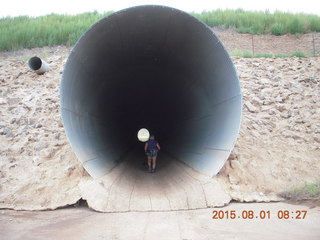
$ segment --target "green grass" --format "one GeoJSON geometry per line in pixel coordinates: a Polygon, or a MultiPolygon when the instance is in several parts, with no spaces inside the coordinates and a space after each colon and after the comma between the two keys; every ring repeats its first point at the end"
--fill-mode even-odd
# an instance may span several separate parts
{"type": "Polygon", "coordinates": [[[289,33],[294,34],[300,33],[301,34],[311,32],[320,32],[320,16],[316,15],[299,13],[301,14],[295,14],[277,11],[275,13],[271,13],[268,11],[245,11],[241,9],[233,10],[218,10],[220,9],[212,11],[205,11],[201,13],[194,13],[192,14],[200,19],[210,26],[221,26],[225,28],[231,28],[241,33],[261,34],[270,33],[274,35],[281,35],[289,33]]]}
{"type": "Polygon", "coordinates": [[[73,15],[65,15],[51,14],[46,16],[36,17],[21,16],[19,17],[9,17],[0,19],[0,51],[13,50],[24,48],[28,48],[61,45],[73,46],[79,38],[89,27],[102,18],[111,13],[100,14],[96,12],[86,13],[71,16],[73,15]]]}
{"type": "Polygon", "coordinates": [[[236,51],[231,54],[233,56],[235,56],[247,58],[271,58],[275,57],[278,58],[295,57],[300,57],[304,58],[309,56],[300,51],[296,51],[290,54],[280,54],[262,53],[257,53],[254,55],[253,56],[252,52],[244,51],[236,51]]]}
{"type": "Polygon", "coordinates": [[[230,55],[235,56],[247,58],[252,58],[253,56],[254,55],[250,52],[246,51],[236,51],[234,52],[230,55]]]}
{"type": "MultiPolygon", "coordinates": [[[[101,14],[97,12],[92,12],[75,15],[65,15],[51,14],[46,16],[36,17],[31,17],[25,16],[0,18],[0,51],[6,51],[15,50],[23,48],[28,48],[59,45],[65,45],[69,46],[74,45],[81,35],[92,25],[103,17],[108,15],[113,12],[108,12],[101,14]]],[[[268,33],[276,35],[280,35],[289,33],[298,35],[309,32],[320,32],[320,16],[308,14],[295,14],[280,12],[271,13],[267,11],[259,12],[245,11],[241,9],[233,10],[219,10],[205,11],[201,13],[190,13],[212,27],[217,26],[224,28],[231,28],[241,33],[261,34],[268,33]]],[[[249,54],[245,54],[249,57],[249,54]]]]}
{"type": "Polygon", "coordinates": [[[320,198],[320,180],[319,180],[314,183],[305,183],[291,188],[287,191],[281,192],[279,195],[284,198],[290,200],[303,200],[307,199],[320,198]]]}
{"type": "Polygon", "coordinates": [[[269,53],[257,53],[257,55],[256,53],[254,57],[261,58],[270,58],[274,57],[274,55],[269,53]]]}

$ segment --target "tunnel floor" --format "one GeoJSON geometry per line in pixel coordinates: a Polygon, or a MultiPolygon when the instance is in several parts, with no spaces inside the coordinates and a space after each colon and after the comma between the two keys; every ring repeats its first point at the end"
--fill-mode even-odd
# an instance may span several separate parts
{"type": "MultiPolygon", "coordinates": [[[[110,173],[94,181],[99,181],[108,194],[102,199],[98,200],[100,205],[99,210],[105,212],[149,211],[163,211],[178,210],[195,209],[219,206],[223,206],[229,203],[230,198],[222,188],[216,179],[197,172],[183,163],[173,159],[161,151],[158,157],[157,173],[149,173],[147,167],[143,163],[145,156],[135,152],[128,155],[126,159],[113,169],[110,173]]],[[[88,205],[94,208],[94,201],[90,202],[88,198],[88,205]]]]}

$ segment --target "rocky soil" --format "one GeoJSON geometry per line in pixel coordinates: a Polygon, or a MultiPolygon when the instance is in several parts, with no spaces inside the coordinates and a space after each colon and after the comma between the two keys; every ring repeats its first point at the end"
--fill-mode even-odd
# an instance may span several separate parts
{"type": "MultiPolygon", "coordinates": [[[[304,58],[242,58],[233,58],[240,77],[244,99],[243,116],[239,139],[233,152],[218,176],[216,177],[233,199],[239,201],[273,201],[275,194],[293,185],[308,181],[314,181],[320,177],[320,69],[320,57],[304,58]]],[[[63,66],[71,48],[59,46],[48,48],[34,49],[0,54],[0,208],[23,209],[53,209],[75,203],[84,196],[79,186],[83,180],[89,177],[75,156],[66,138],[60,118],[59,109],[59,87],[63,66]],[[35,54],[50,63],[51,70],[43,75],[37,75],[28,69],[27,60],[35,54]]]]}
{"type": "Polygon", "coordinates": [[[0,206],[4,208],[27,209],[39,209],[54,208],[75,203],[80,197],[77,186],[82,175],[83,170],[70,148],[65,136],[59,113],[59,85],[63,63],[70,49],[57,48],[34,49],[32,53],[26,50],[24,54],[13,55],[9,58],[1,59],[0,64],[0,105],[1,116],[0,123],[0,153],[0,206]],[[50,63],[51,71],[41,76],[37,75],[29,70],[26,64],[26,59],[30,54],[39,53],[50,63]]]}
{"type": "Polygon", "coordinates": [[[239,138],[235,148],[221,172],[219,177],[228,189],[233,199],[241,201],[259,200],[263,196],[273,192],[283,191],[289,187],[307,181],[313,182],[320,178],[320,123],[319,119],[320,115],[320,84],[320,58],[277,58],[253,59],[235,58],[234,61],[237,68],[242,86],[244,104],[243,111],[243,118],[239,138]]]}

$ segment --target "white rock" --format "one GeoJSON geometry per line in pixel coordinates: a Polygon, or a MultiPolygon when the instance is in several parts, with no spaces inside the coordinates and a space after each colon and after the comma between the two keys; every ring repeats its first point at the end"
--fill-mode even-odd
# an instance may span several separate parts
{"type": "Polygon", "coordinates": [[[8,137],[13,136],[13,135],[10,129],[6,127],[2,127],[4,128],[0,129],[0,135],[6,135],[8,137]]]}
{"type": "Polygon", "coordinates": [[[52,158],[54,155],[56,151],[56,149],[54,148],[50,148],[52,147],[45,149],[41,151],[41,156],[45,158],[52,158]]]}
{"type": "Polygon", "coordinates": [[[2,105],[7,104],[7,100],[3,98],[0,98],[0,105],[2,105]]]}
{"type": "Polygon", "coordinates": [[[48,144],[45,142],[40,142],[36,144],[34,148],[35,151],[39,151],[43,149],[48,147],[48,144]]]}
{"type": "Polygon", "coordinates": [[[278,104],[280,103],[276,104],[275,108],[281,112],[288,110],[287,106],[284,104],[278,104]]]}
{"type": "Polygon", "coordinates": [[[20,127],[16,134],[16,136],[18,136],[25,132],[28,128],[28,125],[23,125],[25,126],[20,127]]]}
{"type": "Polygon", "coordinates": [[[251,104],[251,103],[247,101],[246,103],[245,101],[245,105],[249,111],[250,112],[252,113],[257,112],[257,108],[251,104]]]}
{"type": "Polygon", "coordinates": [[[61,139],[60,138],[60,133],[54,133],[53,138],[57,140],[61,139]]]}
{"type": "Polygon", "coordinates": [[[10,124],[18,123],[18,122],[17,118],[13,118],[10,120],[10,124]]]}
{"type": "Polygon", "coordinates": [[[42,159],[39,157],[34,157],[32,161],[34,165],[38,166],[42,163],[42,159]]]}

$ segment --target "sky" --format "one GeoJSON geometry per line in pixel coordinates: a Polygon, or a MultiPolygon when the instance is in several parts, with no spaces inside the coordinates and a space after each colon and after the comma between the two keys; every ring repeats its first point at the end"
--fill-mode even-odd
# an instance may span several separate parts
{"type": "Polygon", "coordinates": [[[115,11],[134,6],[150,4],[163,5],[173,7],[188,12],[200,12],[204,10],[227,9],[234,9],[241,8],[245,10],[253,10],[260,11],[268,10],[271,12],[278,10],[286,12],[298,13],[299,12],[310,13],[320,15],[320,0],[268,0],[264,1],[258,0],[181,0],[129,0],[74,0],[53,0],[49,1],[43,0],[11,0],[5,1],[3,0],[0,9],[0,17],[25,15],[36,16],[46,15],[51,13],[68,14],[75,14],[85,12],[97,11],[101,13],[111,10],[115,11]]]}

